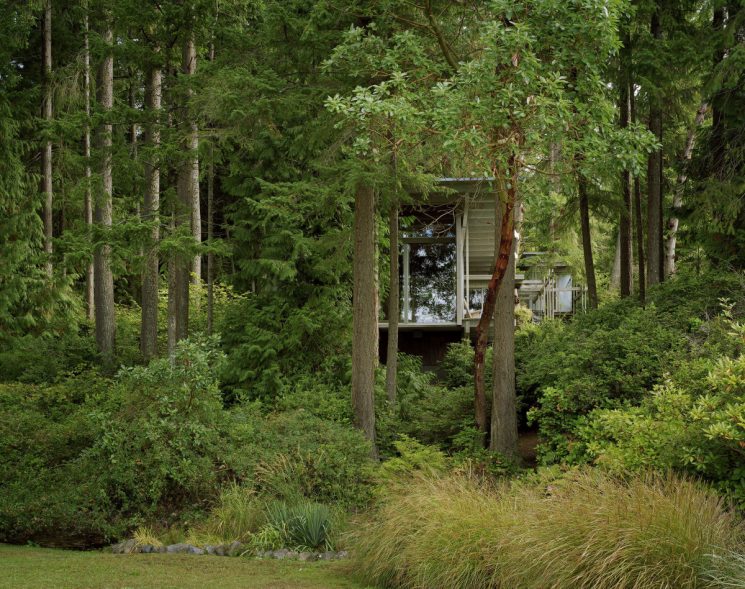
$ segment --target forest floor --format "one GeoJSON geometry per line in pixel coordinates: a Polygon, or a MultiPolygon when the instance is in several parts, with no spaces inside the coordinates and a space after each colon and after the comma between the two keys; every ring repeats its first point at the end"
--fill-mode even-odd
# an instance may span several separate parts
{"type": "Polygon", "coordinates": [[[20,546],[0,545],[0,588],[27,589],[49,588],[80,589],[168,589],[205,589],[213,587],[224,589],[363,589],[363,586],[350,579],[345,570],[349,565],[344,562],[321,562],[311,563],[277,560],[261,560],[237,557],[223,557],[155,554],[117,555],[100,552],[80,552],[20,546]]]}

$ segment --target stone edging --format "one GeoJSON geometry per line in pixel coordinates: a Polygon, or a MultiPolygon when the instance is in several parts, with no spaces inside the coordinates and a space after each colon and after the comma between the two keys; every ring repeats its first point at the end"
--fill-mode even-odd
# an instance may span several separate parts
{"type": "MultiPolygon", "coordinates": [[[[251,548],[237,541],[228,544],[208,545],[201,547],[184,543],[175,544],[164,546],[158,546],[150,544],[138,544],[136,540],[130,539],[111,546],[111,551],[115,554],[144,554],[153,553],[207,555],[222,556],[238,556],[251,555],[251,548]]],[[[285,548],[278,550],[260,551],[252,555],[261,558],[286,559],[303,561],[334,560],[348,558],[348,551],[303,552],[293,551],[285,548]]]]}

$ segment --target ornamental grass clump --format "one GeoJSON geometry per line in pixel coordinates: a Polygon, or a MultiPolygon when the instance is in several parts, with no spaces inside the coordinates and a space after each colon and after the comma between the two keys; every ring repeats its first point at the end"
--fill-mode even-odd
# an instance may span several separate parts
{"type": "Polygon", "coordinates": [[[276,501],[267,506],[267,518],[269,525],[278,531],[286,546],[294,548],[313,550],[328,550],[332,548],[332,539],[333,519],[331,511],[326,505],[307,501],[290,504],[284,502],[276,501]]]}
{"type": "Polygon", "coordinates": [[[233,482],[225,488],[221,493],[219,501],[216,506],[212,508],[211,516],[205,527],[205,531],[228,542],[234,540],[245,541],[265,524],[264,506],[262,502],[257,499],[256,494],[251,488],[245,487],[233,482]]]}
{"type": "Polygon", "coordinates": [[[365,579],[389,587],[420,589],[520,588],[525,589],[569,588],[604,589],[712,589],[736,586],[722,583],[737,569],[736,548],[745,538],[742,524],[713,492],[693,481],[674,476],[651,475],[625,480],[590,470],[576,472],[549,485],[523,482],[488,485],[461,477],[421,478],[385,499],[373,519],[356,534],[355,549],[358,569],[365,579]]]}

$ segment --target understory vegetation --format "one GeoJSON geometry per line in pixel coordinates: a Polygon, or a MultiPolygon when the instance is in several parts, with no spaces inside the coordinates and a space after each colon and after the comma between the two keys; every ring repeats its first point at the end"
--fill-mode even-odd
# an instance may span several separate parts
{"type": "Polygon", "coordinates": [[[541,439],[539,454],[542,463],[580,464],[593,463],[616,472],[641,472],[652,468],[660,471],[675,470],[708,480],[739,507],[745,506],[744,450],[745,444],[745,284],[743,275],[713,273],[681,276],[651,291],[646,307],[627,300],[609,303],[596,312],[578,316],[572,322],[547,324],[518,335],[519,356],[518,386],[530,407],[526,417],[539,428],[541,439]]]}
{"type": "Polygon", "coordinates": [[[535,424],[540,434],[538,475],[525,475],[516,463],[484,449],[472,422],[472,348],[461,343],[450,346],[438,377],[423,370],[419,358],[401,355],[397,405],[378,404],[378,441],[385,460],[380,466],[369,459],[369,443],[352,427],[343,357],[328,357],[323,372],[298,374],[269,402],[222,386],[221,375],[230,373],[231,356],[215,337],[182,341],[175,357],[120,370],[114,377],[103,376],[81,350],[88,348],[84,332],[68,344],[77,369],[60,376],[53,367],[16,362],[1,388],[0,528],[3,541],[79,547],[101,545],[133,534],[142,544],[188,542],[200,545],[241,541],[249,554],[285,547],[312,550],[354,548],[363,574],[394,587],[558,586],[617,587],[662,577],[669,587],[729,587],[721,579],[742,575],[742,523],[732,506],[742,507],[745,381],[742,277],[732,274],[682,275],[653,291],[646,306],[620,300],[566,322],[525,323],[517,333],[518,388],[523,425],[535,424]],[[574,470],[574,465],[590,465],[599,470],[574,470]]]}

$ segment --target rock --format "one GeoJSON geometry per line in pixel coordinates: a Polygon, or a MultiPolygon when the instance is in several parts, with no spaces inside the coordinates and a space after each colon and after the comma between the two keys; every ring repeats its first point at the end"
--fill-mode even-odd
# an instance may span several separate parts
{"type": "Polygon", "coordinates": [[[135,539],[131,539],[112,545],[112,552],[115,554],[130,554],[135,553],[140,551],[137,543],[135,539]]]}
{"type": "Polygon", "coordinates": [[[227,547],[226,545],[219,545],[214,547],[214,554],[218,556],[225,556],[227,555],[226,551],[227,547]]]}
{"type": "Polygon", "coordinates": [[[343,559],[348,558],[349,554],[348,551],[343,550],[336,553],[336,558],[339,559],[343,559]]]}
{"type": "Polygon", "coordinates": [[[292,554],[289,550],[285,549],[281,549],[273,552],[272,553],[272,557],[276,559],[283,559],[287,558],[292,554]]]}
{"type": "Polygon", "coordinates": [[[209,555],[215,555],[216,553],[216,547],[212,545],[207,545],[204,547],[204,551],[209,555]]]}
{"type": "Polygon", "coordinates": [[[316,553],[308,552],[300,552],[298,555],[297,559],[301,561],[312,562],[318,560],[318,556],[316,553]]]}
{"type": "Polygon", "coordinates": [[[166,553],[173,553],[186,554],[193,553],[192,551],[195,547],[189,544],[183,543],[176,544],[170,545],[166,547],[166,553]]]}
{"type": "Polygon", "coordinates": [[[201,548],[195,546],[191,546],[188,552],[188,553],[192,554],[201,555],[205,554],[205,550],[201,548]]]}
{"type": "Polygon", "coordinates": [[[153,545],[149,544],[145,544],[141,546],[140,547],[140,552],[146,554],[148,554],[158,552],[157,547],[153,545]]]}
{"type": "Polygon", "coordinates": [[[245,551],[244,545],[238,541],[234,541],[228,546],[226,551],[229,556],[238,556],[242,555],[245,551]]]}
{"type": "Polygon", "coordinates": [[[335,552],[331,551],[327,551],[323,552],[318,555],[319,560],[335,560],[337,556],[335,552]]]}

